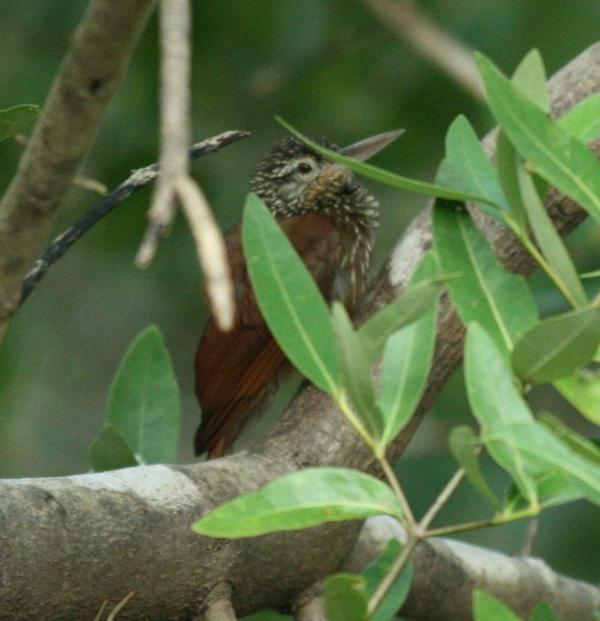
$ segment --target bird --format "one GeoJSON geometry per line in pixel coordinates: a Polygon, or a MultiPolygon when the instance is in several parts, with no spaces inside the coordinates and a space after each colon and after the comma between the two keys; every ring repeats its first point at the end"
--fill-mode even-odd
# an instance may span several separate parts
{"type": "MultiPolygon", "coordinates": [[[[372,255],[380,205],[364,186],[355,181],[348,167],[329,161],[298,138],[288,136],[276,141],[270,150],[258,163],[250,179],[250,190],[262,199],[302,259],[328,303],[338,300],[351,312],[365,286],[372,255]]],[[[236,309],[234,327],[223,333],[211,316],[200,340],[195,357],[195,385],[202,416],[194,441],[195,455],[206,453],[210,460],[228,454],[251,415],[262,408],[278,384],[293,372],[293,367],[277,344],[259,310],[248,275],[242,247],[241,227],[238,223],[226,234],[225,243],[233,282],[236,309]]],[[[318,144],[359,160],[366,160],[400,136],[404,130],[393,130],[366,139],[340,149],[325,138],[317,139],[318,144]]]]}

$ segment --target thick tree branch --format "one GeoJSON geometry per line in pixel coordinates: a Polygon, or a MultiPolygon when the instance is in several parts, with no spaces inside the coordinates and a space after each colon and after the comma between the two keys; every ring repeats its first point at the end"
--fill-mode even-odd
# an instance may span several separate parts
{"type": "MultiPolygon", "coordinates": [[[[187,466],[152,466],[100,474],[61,478],[6,481],[0,484],[0,596],[7,619],[44,619],[92,618],[105,598],[115,603],[131,590],[136,593],[122,612],[122,618],[191,618],[212,587],[224,581],[232,584],[234,605],[238,616],[261,608],[284,606],[315,581],[339,568],[354,542],[361,525],[347,522],[239,541],[217,540],[197,536],[189,529],[192,521],[211,508],[240,493],[251,491],[280,475],[307,466],[347,466],[373,470],[373,458],[326,396],[310,386],[297,398],[267,439],[250,451],[219,460],[187,466]]],[[[376,281],[362,313],[372,312],[398,295],[431,242],[429,215],[425,213],[415,221],[396,247],[391,260],[376,281]]],[[[460,323],[445,300],[440,317],[438,349],[428,391],[420,411],[395,444],[394,455],[400,455],[426,409],[459,363],[463,344],[460,323]]],[[[589,94],[600,90],[600,44],[589,49],[552,79],[554,110],[558,115],[589,94]]],[[[494,222],[481,219],[481,227],[509,269],[526,274],[532,270],[532,262],[508,232],[494,222]]],[[[554,192],[546,203],[562,233],[572,229],[584,216],[572,202],[554,192]]]]}

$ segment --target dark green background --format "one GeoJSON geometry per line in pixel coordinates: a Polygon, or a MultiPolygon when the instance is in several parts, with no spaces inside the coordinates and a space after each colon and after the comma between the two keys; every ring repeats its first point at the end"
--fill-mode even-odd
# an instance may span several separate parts
{"type": "MultiPolygon", "coordinates": [[[[406,136],[374,161],[399,173],[431,180],[442,154],[445,130],[456,115],[464,112],[482,135],[493,125],[486,109],[379,23],[359,0],[223,0],[195,3],[193,91],[194,138],[198,140],[233,127],[252,131],[252,138],[193,164],[193,170],[206,192],[224,229],[238,219],[252,166],[274,138],[284,133],[272,118],[277,113],[313,137],[323,134],[342,145],[397,126],[407,128],[406,136]]],[[[192,391],[192,359],[206,316],[200,276],[191,239],[181,218],[163,244],[151,269],[142,272],[133,266],[133,256],[143,233],[149,190],[144,190],[100,223],[56,266],[15,317],[0,353],[0,475],[12,477],[69,474],[88,470],[88,446],[100,426],[110,380],[128,343],[143,327],[155,322],[165,335],[183,394],[184,420],[180,461],[192,460],[191,439],[199,415],[192,391]]],[[[494,0],[443,0],[419,3],[442,27],[469,46],[485,52],[506,71],[510,71],[529,49],[540,49],[550,74],[595,41],[600,30],[600,3],[596,0],[494,0]]],[[[0,109],[21,103],[42,103],[86,3],[73,0],[4,0],[0,5],[0,109]]],[[[130,170],[155,160],[158,152],[157,62],[157,24],[154,18],[142,39],[128,75],[103,124],[82,171],[112,187],[124,179],[130,170]]],[[[445,446],[448,429],[469,417],[459,378],[455,378],[423,425],[400,469],[403,483],[418,509],[423,510],[454,468],[445,446]]],[[[600,545],[597,510],[580,503],[545,513],[534,550],[563,572],[598,580],[600,545]]],[[[426,203],[426,199],[370,184],[383,206],[377,258],[380,263],[411,217],[426,203]]],[[[598,268],[599,230],[587,223],[570,238],[570,246],[581,270],[598,268]]],[[[516,554],[522,546],[526,525],[522,524],[464,537],[516,554]]],[[[70,192],[54,230],[56,234],[94,203],[97,198],[78,189],[70,192]]],[[[482,502],[465,487],[445,513],[451,520],[482,516],[482,502]]],[[[4,189],[15,169],[20,149],[12,141],[0,143],[0,187],[4,189]]],[[[536,404],[564,414],[579,429],[586,430],[553,393],[539,390],[533,397],[536,404]]],[[[536,277],[536,290],[543,313],[560,309],[562,302],[541,277],[536,277]]],[[[491,467],[498,490],[506,486],[506,479],[491,467]]]]}

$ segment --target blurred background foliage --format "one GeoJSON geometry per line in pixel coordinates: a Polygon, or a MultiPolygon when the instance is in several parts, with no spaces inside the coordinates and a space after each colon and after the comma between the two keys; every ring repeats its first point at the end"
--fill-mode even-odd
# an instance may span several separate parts
{"type": "MultiPolygon", "coordinates": [[[[283,131],[272,119],[277,113],[311,136],[325,135],[341,145],[395,127],[407,128],[406,136],[376,158],[375,163],[403,174],[431,180],[443,153],[445,131],[457,114],[465,113],[482,136],[493,126],[487,109],[391,31],[360,0],[246,0],[223,0],[213,3],[195,2],[193,92],[195,141],[231,128],[247,129],[253,137],[192,164],[224,230],[238,220],[253,164],[283,131]]],[[[144,229],[149,189],[133,197],[100,223],[59,262],[14,318],[0,353],[0,477],[60,475],[88,471],[88,446],[99,429],[111,378],[130,340],[148,324],[156,323],[165,335],[182,391],[184,414],[180,461],[192,460],[192,437],[199,415],[192,388],[193,353],[207,315],[191,237],[180,217],[149,270],[140,272],[132,263],[144,229]]],[[[440,27],[473,49],[482,50],[509,73],[530,48],[540,49],[550,75],[597,39],[600,23],[600,3],[596,0],[495,0],[433,0],[417,3],[440,27]]],[[[4,0],[0,5],[1,38],[0,109],[25,102],[41,105],[87,2],[4,0]]],[[[127,77],[100,130],[96,144],[83,167],[83,172],[112,188],[128,176],[130,170],[158,159],[158,69],[157,20],[153,18],[141,41],[127,77]]],[[[459,373],[443,392],[398,469],[417,510],[423,510],[454,468],[447,449],[447,431],[456,424],[470,421],[459,373]]],[[[597,513],[583,502],[545,512],[533,550],[560,571],[597,581],[600,544],[597,513]]],[[[382,207],[377,259],[380,265],[408,221],[428,202],[423,198],[372,185],[382,207]]],[[[569,245],[581,270],[598,269],[599,230],[587,222],[570,237],[569,245]]],[[[527,523],[464,536],[470,540],[517,554],[524,544],[527,523]]],[[[57,234],[98,199],[94,195],[74,188],[69,194],[54,229],[57,234]]],[[[465,486],[444,513],[448,521],[481,516],[481,500],[465,486]]],[[[579,431],[587,431],[554,392],[539,389],[532,397],[535,404],[568,418],[579,431]]],[[[19,160],[20,146],[8,140],[0,145],[0,188],[5,189],[19,160]]],[[[562,308],[561,299],[538,274],[533,279],[542,314],[562,308]]],[[[488,468],[498,490],[504,489],[508,482],[490,464],[488,468]]]]}

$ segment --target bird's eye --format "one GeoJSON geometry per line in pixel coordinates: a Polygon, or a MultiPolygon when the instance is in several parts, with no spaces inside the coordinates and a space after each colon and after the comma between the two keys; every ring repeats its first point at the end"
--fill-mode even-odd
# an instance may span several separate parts
{"type": "Polygon", "coordinates": [[[298,164],[297,169],[297,170],[300,174],[305,175],[309,173],[313,170],[312,166],[307,163],[303,162],[302,162],[298,164]]]}

